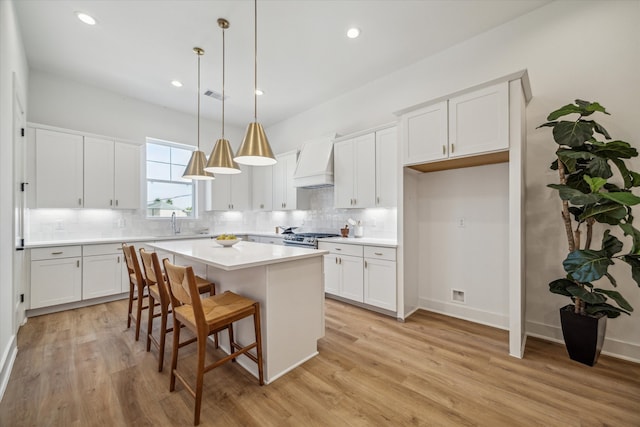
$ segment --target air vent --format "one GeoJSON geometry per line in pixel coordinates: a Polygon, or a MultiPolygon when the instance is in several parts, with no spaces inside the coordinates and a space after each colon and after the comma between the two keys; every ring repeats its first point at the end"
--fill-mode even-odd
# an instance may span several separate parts
{"type": "MultiPolygon", "coordinates": [[[[202,93],[206,96],[213,98],[217,100],[222,101],[222,94],[218,92],[209,89],[202,93]]],[[[229,97],[227,94],[224,99],[226,100],[230,98],[229,97]]]]}

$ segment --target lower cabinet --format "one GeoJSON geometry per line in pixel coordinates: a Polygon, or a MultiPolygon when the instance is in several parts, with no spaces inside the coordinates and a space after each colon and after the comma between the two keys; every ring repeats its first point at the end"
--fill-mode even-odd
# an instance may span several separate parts
{"type": "Polygon", "coordinates": [[[324,258],[325,293],[353,301],[395,312],[397,308],[397,298],[395,248],[380,247],[338,243],[320,242],[319,249],[331,251],[324,258]]]}
{"type": "Polygon", "coordinates": [[[121,245],[117,244],[83,245],[82,300],[117,294],[128,290],[128,284],[126,264],[124,259],[121,245]],[[126,287],[122,287],[125,280],[127,280],[126,287]]]}
{"type": "Polygon", "coordinates": [[[32,309],[78,301],[82,299],[82,283],[81,250],[80,246],[39,248],[31,250],[31,272],[30,307],[32,309]]]}

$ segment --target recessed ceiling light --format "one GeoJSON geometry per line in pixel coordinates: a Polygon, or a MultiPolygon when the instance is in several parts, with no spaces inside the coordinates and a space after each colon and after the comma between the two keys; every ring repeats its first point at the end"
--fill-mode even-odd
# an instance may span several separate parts
{"type": "Polygon", "coordinates": [[[173,86],[178,87],[182,87],[183,85],[180,81],[176,80],[172,80],[171,83],[173,86]]]}
{"type": "Polygon", "coordinates": [[[255,93],[256,95],[260,96],[264,94],[264,92],[260,89],[256,88],[255,93]]]}
{"type": "Polygon", "coordinates": [[[96,23],[96,19],[91,16],[83,12],[76,12],[76,17],[84,23],[90,25],[95,25],[96,23]]]}
{"type": "Polygon", "coordinates": [[[347,30],[347,37],[352,39],[357,38],[360,34],[360,29],[354,27],[347,30]]]}

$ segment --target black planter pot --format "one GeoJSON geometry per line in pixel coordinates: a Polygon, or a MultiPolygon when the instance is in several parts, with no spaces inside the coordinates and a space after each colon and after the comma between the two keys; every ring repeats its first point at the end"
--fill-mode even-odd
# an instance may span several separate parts
{"type": "Polygon", "coordinates": [[[568,352],[571,359],[590,366],[594,366],[601,352],[605,334],[607,317],[604,315],[594,316],[575,314],[573,305],[568,305],[560,309],[561,324],[565,343],[568,352]]]}

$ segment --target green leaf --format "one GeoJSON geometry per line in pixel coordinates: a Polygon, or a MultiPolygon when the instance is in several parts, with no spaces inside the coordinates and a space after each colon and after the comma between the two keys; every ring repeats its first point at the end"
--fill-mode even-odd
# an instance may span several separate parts
{"type": "Polygon", "coordinates": [[[560,145],[564,145],[572,147],[580,147],[593,136],[593,125],[591,122],[579,121],[574,122],[564,121],[559,121],[553,129],[554,140],[560,145]]]}
{"type": "MultiPolygon", "coordinates": [[[[624,185],[625,189],[630,189],[633,185],[634,178],[632,174],[628,169],[622,159],[611,159],[618,169],[624,181],[624,185]]],[[[639,177],[640,179],[640,174],[639,177]]]]}
{"type": "Polygon", "coordinates": [[[629,206],[633,206],[640,203],[640,197],[635,196],[632,192],[625,192],[623,191],[621,192],[598,193],[602,197],[613,201],[622,205],[629,206]]]}
{"type": "Polygon", "coordinates": [[[600,157],[594,157],[588,164],[587,168],[587,172],[592,176],[596,177],[609,178],[613,175],[611,168],[608,163],[607,159],[600,157]]]}
{"type": "Polygon", "coordinates": [[[633,171],[630,171],[630,173],[632,177],[632,185],[630,186],[635,187],[640,186],[640,174],[633,171]]]}
{"type": "Polygon", "coordinates": [[[576,169],[576,160],[581,159],[588,160],[594,158],[593,154],[586,151],[578,151],[567,149],[563,149],[561,148],[557,150],[556,154],[558,158],[565,165],[567,172],[573,173],[576,169]]]}
{"type": "Polygon", "coordinates": [[[605,157],[609,159],[614,159],[618,158],[623,159],[630,159],[638,156],[638,151],[627,142],[618,140],[612,141],[605,143],[593,140],[592,145],[594,154],[605,157]]]}
{"type": "Polygon", "coordinates": [[[636,255],[626,255],[621,258],[625,262],[631,267],[632,278],[640,288],[640,256],[636,255]]]}
{"type": "Polygon", "coordinates": [[[574,206],[570,206],[569,208],[569,212],[574,216],[574,220],[577,222],[581,222],[581,217],[583,213],[585,210],[582,208],[581,208],[574,206]]]}
{"type": "Polygon", "coordinates": [[[631,236],[633,243],[632,248],[630,252],[631,254],[640,255],[640,231],[636,229],[631,223],[620,223],[619,226],[623,231],[625,236],[631,236]]]}
{"type": "Polygon", "coordinates": [[[576,283],[568,279],[562,278],[564,279],[559,279],[552,281],[549,285],[550,292],[557,294],[566,296],[571,297],[572,295],[567,289],[568,286],[572,286],[576,283]]]}
{"type": "Polygon", "coordinates": [[[538,126],[537,128],[548,127],[556,127],[554,126],[558,123],[554,121],[552,122],[547,122],[538,126]]]}
{"type": "MultiPolygon", "coordinates": [[[[586,111],[593,112],[601,112],[605,114],[610,115],[605,109],[603,106],[602,106],[597,102],[592,102],[594,103],[589,103],[584,107],[586,111]]],[[[582,103],[587,101],[577,100],[576,99],[576,104],[579,101],[582,103]]]]}
{"type": "Polygon", "coordinates": [[[601,293],[606,295],[612,299],[617,303],[619,307],[630,312],[634,310],[632,306],[628,302],[618,291],[601,289],[602,288],[596,288],[592,291],[601,293]]]}
{"type": "Polygon", "coordinates": [[[570,114],[574,113],[581,114],[586,110],[575,105],[571,104],[567,104],[559,109],[554,111],[548,115],[547,120],[552,121],[556,120],[560,117],[570,114]]]}
{"type": "Polygon", "coordinates": [[[579,282],[592,282],[598,280],[607,272],[608,266],[614,264],[603,250],[598,251],[597,250],[576,250],[570,253],[563,262],[564,269],[569,274],[571,278],[579,282]]]}
{"type": "Polygon", "coordinates": [[[605,277],[607,277],[611,283],[613,287],[617,287],[617,282],[613,276],[609,273],[605,273],[605,277]]]}
{"type": "Polygon", "coordinates": [[[601,250],[609,257],[613,257],[617,253],[621,251],[623,247],[623,243],[618,239],[614,236],[610,234],[610,230],[606,229],[603,235],[602,244],[601,250]]]}
{"type": "Polygon", "coordinates": [[[612,225],[618,225],[622,219],[626,216],[626,209],[619,204],[611,203],[592,205],[587,206],[579,217],[579,221],[583,221],[590,217],[594,217],[598,222],[605,223],[612,225]],[[614,224],[611,224],[612,220],[614,224]]]}
{"type": "Polygon", "coordinates": [[[583,179],[588,183],[592,193],[595,193],[599,191],[602,186],[607,183],[607,180],[603,178],[599,177],[592,177],[588,175],[583,175],[583,179]]]}
{"type": "Polygon", "coordinates": [[[576,284],[572,284],[571,286],[567,286],[566,289],[572,296],[579,298],[586,302],[588,304],[598,304],[603,303],[607,300],[603,295],[591,292],[587,290],[583,287],[576,284]]]}
{"type": "Polygon", "coordinates": [[[614,318],[619,317],[621,313],[626,313],[624,314],[630,315],[630,313],[626,311],[611,305],[607,303],[600,303],[602,304],[586,305],[585,312],[590,315],[595,315],[599,313],[603,313],[609,318],[614,318]]]}
{"type": "Polygon", "coordinates": [[[559,195],[562,200],[569,200],[572,204],[579,205],[593,204],[598,202],[601,198],[600,195],[604,193],[589,194],[585,194],[580,191],[561,184],[549,184],[548,187],[559,190],[559,195]]]}
{"type": "Polygon", "coordinates": [[[607,131],[607,130],[598,123],[594,121],[594,131],[602,135],[607,139],[612,139],[607,131]]]}

